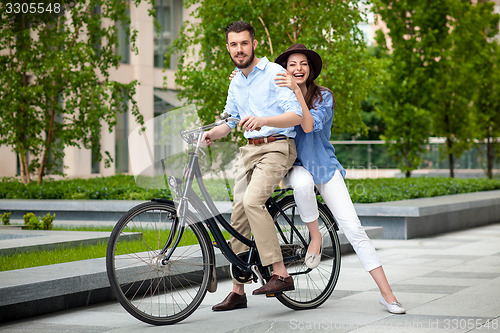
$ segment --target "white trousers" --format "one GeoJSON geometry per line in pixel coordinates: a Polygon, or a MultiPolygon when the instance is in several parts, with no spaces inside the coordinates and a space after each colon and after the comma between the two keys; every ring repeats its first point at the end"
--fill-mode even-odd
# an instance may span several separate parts
{"type": "Polygon", "coordinates": [[[303,166],[294,166],[287,175],[284,180],[285,184],[294,189],[294,197],[302,220],[307,223],[315,221],[319,217],[314,186],[317,187],[324,201],[332,213],[336,221],[357,254],[365,270],[370,271],[382,265],[376,252],[372,242],[368,237],[364,229],[361,225],[343,178],[337,170],[332,179],[323,184],[315,184],[312,176],[303,166]]]}

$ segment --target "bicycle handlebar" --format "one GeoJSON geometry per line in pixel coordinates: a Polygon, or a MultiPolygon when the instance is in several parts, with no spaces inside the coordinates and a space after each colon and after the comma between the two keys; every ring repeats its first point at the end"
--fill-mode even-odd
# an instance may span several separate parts
{"type": "Polygon", "coordinates": [[[207,130],[228,122],[239,122],[240,119],[232,117],[226,112],[225,112],[220,115],[220,120],[217,121],[211,124],[206,125],[190,130],[181,130],[180,133],[181,137],[189,144],[193,144],[199,137],[201,133],[207,130]]]}

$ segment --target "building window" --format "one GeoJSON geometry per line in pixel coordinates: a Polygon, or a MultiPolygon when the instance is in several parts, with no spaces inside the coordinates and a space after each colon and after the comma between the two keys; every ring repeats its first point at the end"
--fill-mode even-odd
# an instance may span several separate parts
{"type": "Polygon", "coordinates": [[[128,101],[126,98],[123,103],[123,112],[117,114],[117,120],[114,131],[115,135],[115,173],[128,173],[129,169],[129,161],[128,142],[129,122],[128,101]]]}
{"type": "MultiPolygon", "coordinates": [[[[154,42],[154,67],[163,68],[165,60],[165,54],[169,49],[180,30],[182,22],[182,0],[156,0],[156,16],[160,24],[161,28],[159,32],[155,33],[154,42]]],[[[167,68],[173,69],[176,65],[176,60],[173,54],[170,59],[167,68]]]]}
{"type": "MultiPolygon", "coordinates": [[[[116,24],[117,35],[118,43],[116,51],[117,55],[121,56],[121,62],[126,64],[130,64],[130,37],[127,33],[127,30],[130,28],[128,24],[125,24],[119,21],[116,24]]],[[[130,17],[130,11],[127,7],[127,16],[130,17]]]]}
{"type": "MultiPolygon", "coordinates": [[[[165,90],[154,88],[154,114],[155,118],[154,127],[154,155],[156,161],[169,157],[172,153],[177,153],[176,149],[172,146],[177,140],[179,131],[173,132],[168,129],[165,129],[165,122],[167,118],[166,116],[169,111],[182,106],[182,102],[177,99],[177,92],[174,90],[165,90]]],[[[155,174],[162,174],[163,172],[160,164],[155,164],[155,174]]],[[[169,118],[169,125],[174,120],[169,118]]]]}
{"type": "Polygon", "coordinates": [[[99,174],[100,172],[100,162],[98,158],[98,152],[96,149],[92,149],[91,152],[91,173],[94,174],[99,174]]]}

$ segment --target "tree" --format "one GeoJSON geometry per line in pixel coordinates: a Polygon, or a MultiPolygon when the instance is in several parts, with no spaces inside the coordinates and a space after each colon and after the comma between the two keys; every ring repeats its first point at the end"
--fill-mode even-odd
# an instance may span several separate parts
{"type": "MultiPolygon", "coordinates": [[[[478,99],[480,92],[479,88],[488,76],[492,80],[491,73],[485,73],[484,69],[489,67],[493,71],[491,47],[487,46],[488,42],[487,38],[495,36],[498,31],[498,16],[493,13],[493,3],[487,2],[473,4],[467,0],[450,0],[445,2],[447,25],[449,33],[440,40],[437,40],[441,53],[438,61],[434,62],[432,73],[434,83],[433,88],[433,94],[429,106],[433,110],[432,115],[433,131],[434,135],[446,138],[445,149],[449,161],[450,177],[454,177],[455,161],[463,152],[471,147],[479,126],[484,128],[478,116],[478,99]]],[[[495,84],[491,82],[493,90],[495,84]]],[[[492,112],[486,111],[484,115],[492,112]]]]}
{"type": "Polygon", "coordinates": [[[376,39],[379,46],[388,56],[390,63],[390,77],[385,85],[379,91],[381,101],[380,112],[386,126],[383,138],[387,141],[389,151],[395,156],[399,167],[406,177],[410,177],[413,170],[417,169],[422,161],[422,155],[430,133],[430,115],[426,105],[432,90],[427,75],[429,60],[436,56],[435,50],[429,47],[433,45],[434,38],[446,34],[442,14],[439,10],[440,1],[386,0],[374,0],[374,11],[379,14],[389,30],[387,35],[379,29],[376,39]]]}
{"type": "MultiPolygon", "coordinates": [[[[472,145],[477,122],[475,116],[477,89],[482,79],[479,70],[483,65],[484,57],[477,56],[484,53],[485,31],[495,31],[495,22],[491,3],[479,3],[474,5],[468,0],[438,0],[434,1],[396,0],[374,0],[376,11],[388,26],[392,53],[391,81],[382,92],[385,102],[382,113],[387,125],[386,136],[389,140],[397,140],[392,148],[398,155],[409,176],[411,171],[419,166],[423,144],[427,141],[426,133],[446,138],[445,151],[448,157],[450,172],[450,176],[454,177],[454,160],[472,145]]],[[[389,50],[387,37],[380,32],[378,41],[389,50]]]]}
{"type": "MultiPolygon", "coordinates": [[[[124,101],[131,101],[133,114],[141,124],[142,118],[133,99],[137,82],[122,84],[109,79],[109,69],[119,65],[120,57],[114,50],[117,45],[117,24],[121,22],[127,28],[130,21],[127,11],[130,2],[111,0],[88,0],[68,1],[40,0],[37,4],[37,13],[31,13],[21,10],[8,10],[7,5],[2,5],[0,21],[0,103],[0,144],[11,146],[18,156],[21,166],[21,179],[25,184],[31,181],[30,173],[36,172],[39,184],[47,172],[62,173],[54,167],[60,164],[64,156],[63,147],[72,146],[92,149],[101,161],[100,133],[104,122],[109,126],[110,132],[116,121],[116,113],[125,111],[124,101]],[[40,13],[40,7],[45,11],[40,13]]],[[[133,51],[137,31],[126,28],[133,51]]],[[[138,5],[141,0],[132,0],[133,4],[138,5]]],[[[110,163],[110,156],[107,152],[106,162],[110,163]]]]}
{"type": "MultiPolygon", "coordinates": [[[[266,0],[226,1],[204,0],[195,10],[192,15],[195,20],[185,23],[170,52],[178,54],[179,58],[176,76],[176,83],[181,89],[179,95],[198,106],[200,118],[205,122],[211,122],[223,109],[229,83],[228,76],[235,67],[227,53],[224,28],[232,22],[243,19],[254,26],[259,44],[256,51],[258,57],[267,56],[271,62],[282,52],[294,43],[301,43],[318,52],[323,60],[323,69],[318,82],[332,90],[336,98],[337,104],[334,121],[334,131],[358,133],[367,130],[360,117],[361,103],[379,79],[380,69],[376,58],[368,56],[361,32],[357,25],[362,19],[362,12],[357,2],[331,1],[309,1],[288,0],[270,1],[266,0]]],[[[186,7],[193,6],[199,2],[193,0],[189,0],[184,3],[186,7]]]]}
{"type": "MultiPolygon", "coordinates": [[[[486,156],[485,168],[487,177],[491,179],[493,175],[494,164],[499,152],[498,145],[498,139],[500,136],[500,107],[500,46],[497,40],[489,41],[486,37],[483,42],[485,43],[483,50],[477,56],[483,58],[478,67],[478,74],[482,79],[477,87],[478,92],[476,102],[477,116],[475,138],[478,139],[480,149],[485,146],[483,154],[486,156]]],[[[485,31],[487,37],[489,33],[485,31]]]]}

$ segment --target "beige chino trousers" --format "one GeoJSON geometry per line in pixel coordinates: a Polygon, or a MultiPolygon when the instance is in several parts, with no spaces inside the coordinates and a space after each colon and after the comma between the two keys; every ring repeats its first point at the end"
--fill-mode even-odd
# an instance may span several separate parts
{"type": "MultiPolygon", "coordinates": [[[[273,221],[265,206],[265,202],[271,195],[287,172],[292,166],[297,156],[295,142],[291,137],[287,139],[256,145],[248,144],[240,149],[243,158],[244,170],[240,172],[235,181],[233,207],[231,219],[231,224],[239,233],[248,238],[253,234],[262,264],[266,266],[283,260],[279,243],[273,221]]],[[[235,253],[239,253],[249,250],[246,245],[231,237],[231,246],[235,253]]]]}

